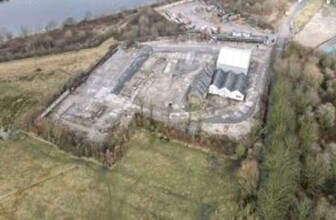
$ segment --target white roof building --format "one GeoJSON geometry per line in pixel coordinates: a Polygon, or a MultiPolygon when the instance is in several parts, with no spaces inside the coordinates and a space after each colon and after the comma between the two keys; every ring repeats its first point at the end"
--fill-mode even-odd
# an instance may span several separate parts
{"type": "Polygon", "coordinates": [[[239,48],[222,47],[220,51],[217,62],[217,69],[221,69],[225,72],[231,71],[237,74],[243,73],[243,74],[247,75],[250,63],[251,57],[252,52],[250,50],[238,49],[239,48]]]}

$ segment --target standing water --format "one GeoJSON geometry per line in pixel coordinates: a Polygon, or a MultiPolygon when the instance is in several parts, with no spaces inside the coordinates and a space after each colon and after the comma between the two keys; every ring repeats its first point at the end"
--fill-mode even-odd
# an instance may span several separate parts
{"type": "Polygon", "coordinates": [[[94,16],[98,16],[115,13],[122,10],[133,9],[145,5],[147,5],[159,2],[159,0],[11,0],[0,3],[0,32],[8,32],[16,36],[24,29],[28,30],[31,32],[41,31],[49,22],[56,22],[56,24],[61,25],[65,19],[71,17],[78,21],[81,20],[90,15],[94,16]]]}
{"type": "Polygon", "coordinates": [[[7,140],[9,138],[10,134],[9,135],[10,132],[5,130],[4,128],[0,127],[0,141],[3,140],[7,140]]]}

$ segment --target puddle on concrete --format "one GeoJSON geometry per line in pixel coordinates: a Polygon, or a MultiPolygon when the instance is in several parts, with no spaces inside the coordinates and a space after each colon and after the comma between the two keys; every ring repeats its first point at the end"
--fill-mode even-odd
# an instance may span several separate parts
{"type": "Polygon", "coordinates": [[[5,128],[0,126],[0,141],[4,141],[17,137],[19,133],[18,131],[12,128],[5,128]]]}
{"type": "Polygon", "coordinates": [[[11,130],[3,128],[4,127],[0,127],[0,140],[8,140],[10,137],[11,130]]]}

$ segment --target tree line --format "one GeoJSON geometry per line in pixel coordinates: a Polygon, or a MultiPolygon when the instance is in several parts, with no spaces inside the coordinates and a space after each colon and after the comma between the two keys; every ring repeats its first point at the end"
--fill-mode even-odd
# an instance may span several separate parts
{"type": "Polygon", "coordinates": [[[277,77],[277,81],[270,97],[271,105],[267,126],[269,145],[264,154],[261,169],[263,173],[258,195],[258,215],[263,219],[334,219],[336,215],[335,207],[336,179],[335,107],[336,103],[336,58],[328,55],[314,54],[309,50],[292,43],[287,49],[285,56],[282,60],[278,60],[274,66],[277,77]]]}

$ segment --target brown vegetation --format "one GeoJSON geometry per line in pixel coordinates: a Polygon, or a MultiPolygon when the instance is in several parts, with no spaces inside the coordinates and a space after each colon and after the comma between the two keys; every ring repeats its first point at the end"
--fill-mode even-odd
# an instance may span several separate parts
{"type": "Polygon", "coordinates": [[[294,2],[294,0],[237,0],[220,0],[220,2],[227,7],[240,13],[245,17],[249,19],[254,24],[264,28],[271,28],[278,19],[280,17],[282,17],[287,8],[289,2],[294,2]]]}
{"type": "Polygon", "coordinates": [[[171,139],[177,139],[194,146],[200,146],[204,149],[221,154],[227,155],[231,155],[235,154],[235,148],[237,144],[224,137],[216,136],[210,136],[204,133],[191,134],[184,129],[188,129],[188,126],[182,128],[171,125],[137,114],[136,113],[131,123],[127,129],[123,129],[116,125],[102,143],[98,143],[85,138],[86,134],[72,130],[68,127],[61,124],[57,124],[53,121],[48,119],[36,120],[41,108],[33,110],[29,115],[25,115],[23,123],[25,124],[25,128],[33,131],[38,135],[60,147],[64,150],[72,153],[77,156],[92,157],[110,166],[112,165],[121,158],[128,144],[129,140],[133,133],[142,128],[160,135],[159,136],[161,140],[168,141],[171,139]]]}
{"type": "Polygon", "coordinates": [[[182,33],[182,27],[177,24],[172,22],[168,22],[165,18],[160,15],[153,9],[148,7],[141,10],[136,14],[129,19],[128,23],[127,28],[121,30],[116,39],[122,41],[124,40],[128,42],[152,40],[159,36],[171,36],[171,35],[175,36],[180,33],[182,33]]]}
{"type": "Polygon", "coordinates": [[[59,53],[87,48],[96,47],[112,36],[116,32],[116,28],[121,25],[129,15],[136,13],[136,11],[129,11],[127,12],[121,13],[93,20],[85,20],[75,25],[67,25],[63,28],[49,31],[45,33],[37,34],[31,36],[15,38],[0,44],[0,62],[36,56],[59,53]]]}
{"type": "MultiPolygon", "coordinates": [[[[196,122],[200,125],[196,125],[196,131],[191,130],[195,122],[191,122],[184,124],[176,125],[163,122],[155,120],[151,117],[146,117],[140,113],[135,115],[135,121],[137,126],[144,128],[150,131],[153,131],[162,135],[166,140],[173,139],[177,139],[189,144],[194,145],[200,146],[203,148],[208,149],[214,152],[227,155],[232,155],[236,153],[235,151],[237,143],[231,140],[224,136],[214,135],[209,135],[203,132],[200,127],[202,122],[196,122]]],[[[248,142],[248,140],[245,141],[248,142]]]]}
{"type": "Polygon", "coordinates": [[[48,141],[58,146],[62,149],[75,155],[81,157],[91,157],[96,159],[106,165],[111,166],[121,158],[126,148],[126,146],[130,138],[133,131],[132,129],[122,129],[115,127],[110,135],[101,143],[93,142],[85,138],[85,134],[80,133],[77,131],[72,130],[65,126],[61,124],[55,124],[52,120],[44,119],[34,124],[34,128],[35,133],[43,138],[48,141]]]}
{"type": "Polygon", "coordinates": [[[60,53],[88,48],[97,47],[109,38],[113,37],[121,41],[125,40],[129,42],[153,39],[159,36],[173,35],[182,32],[180,26],[165,19],[150,7],[146,7],[138,10],[132,10],[92,20],[85,20],[76,24],[67,20],[61,29],[54,30],[54,25],[47,25],[45,33],[36,34],[31,36],[22,37],[11,39],[0,44],[0,62],[50,54],[60,53]]]}
{"type": "Polygon", "coordinates": [[[286,5],[288,2],[288,0],[249,0],[241,1],[243,0],[238,1],[234,0],[221,0],[222,3],[226,5],[230,5],[235,9],[239,11],[255,14],[269,15],[273,13],[275,11],[283,11],[286,9],[286,5]]]}

